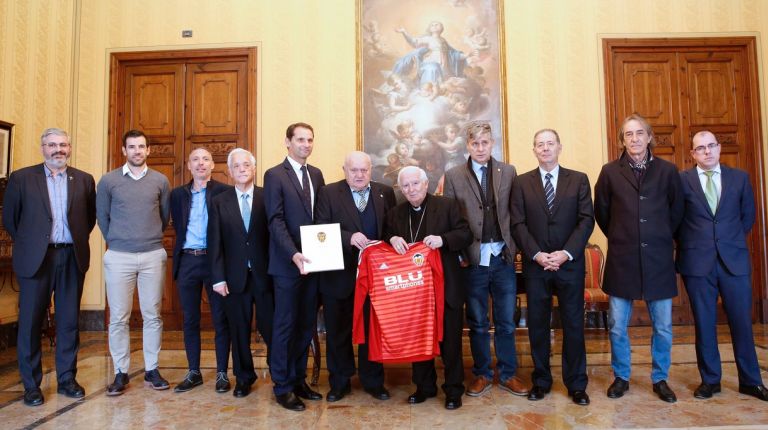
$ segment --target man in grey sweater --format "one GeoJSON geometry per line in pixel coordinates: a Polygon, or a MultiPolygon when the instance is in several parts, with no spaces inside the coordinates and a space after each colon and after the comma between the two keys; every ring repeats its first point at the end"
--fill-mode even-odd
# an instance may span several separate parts
{"type": "Polygon", "coordinates": [[[163,232],[168,223],[170,207],[169,201],[170,185],[165,175],[155,170],[149,169],[146,162],[150,152],[148,138],[142,131],[130,130],[123,137],[122,150],[127,162],[121,167],[105,174],[98,183],[96,201],[97,221],[108,247],[103,259],[107,296],[110,310],[109,333],[109,346],[114,365],[115,381],[107,387],[106,395],[115,396],[123,393],[128,383],[128,371],[130,364],[129,320],[132,308],[134,291],[137,286],[143,322],[143,348],[145,368],[145,384],[157,390],[169,389],[169,384],[159,373],[158,360],[162,336],[161,306],[166,269],[167,255],[162,243],[163,232]]]}

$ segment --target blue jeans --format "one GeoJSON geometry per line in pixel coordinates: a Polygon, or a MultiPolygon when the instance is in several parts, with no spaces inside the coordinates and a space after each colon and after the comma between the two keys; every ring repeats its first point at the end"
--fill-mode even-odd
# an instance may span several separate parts
{"type": "Polygon", "coordinates": [[[496,368],[501,381],[505,381],[515,375],[517,366],[515,343],[515,330],[514,315],[516,304],[516,276],[513,264],[508,264],[500,255],[491,257],[490,266],[471,266],[465,270],[467,285],[467,300],[466,313],[469,330],[470,345],[474,363],[472,371],[474,375],[494,378],[491,366],[490,336],[489,332],[490,324],[488,313],[488,300],[490,295],[493,305],[493,317],[495,329],[494,342],[497,361],[496,368]]]}
{"type": "MultiPolygon", "coordinates": [[[[668,374],[671,361],[672,333],[672,322],[671,317],[672,299],[662,299],[646,301],[653,328],[651,343],[652,364],[651,379],[653,384],[668,379],[668,374]]],[[[627,328],[632,312],[632,300],[611,296],[610,300],[609,323],[611,347],[611,360],[614,376],[629,382],[631,370],[631,348],[627,328]]]]}

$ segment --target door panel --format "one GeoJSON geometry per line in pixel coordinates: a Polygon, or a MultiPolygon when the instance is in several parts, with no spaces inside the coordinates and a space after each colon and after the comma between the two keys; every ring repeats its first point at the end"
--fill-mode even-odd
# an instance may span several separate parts
{"type": "MultiPolygon", "coordinates": [[[[721,163],[746,170],[752,179],[758,205],[758,220],[748,239],[753,254],[753,295],[755,303],[754,318],[764,320],[768,315],[768,305],[766,301],[766,243],[759,238],[766,237],[764,205],[760,203],[765,201],[759,109],[755,38],[735,38],[665,39],[604,39],[606,103],[609,159],[614,160],[620,153],[616,140],[620,121],[634,112],[646,117],[652,125],[657,143],[653,154],[676,164],[680,170],[693,167],[694,163],[690,155],[691,137],[700,130],[711,130],[721,144],[721,163]]],[[[693,323],[683,284],[679,281],[679,295],[673,305],[673,319],[675,323],[693,323]]],[[[645,305],[640,303],[633,313],[633,324],[650,324],[645,305]]]]}
{"type": "MultiPolygon", "coordinates": [[[[239,48],[235,49],[119,53],[112,56],[112,77],[110,95],[110,163],[114,169],[124,163],[121,149],[121,137],[129,128],[145,131],[150,140],[149,166],[165,175],[173,188],[187,183],[192,178],[185,164],[188,154],[195,148],[206,148],[212,153],[215,164],[213,178],[225,183],[229,181],[226,171],[226,156],[236,146],[255,151],[248,143],[255,141],[254,120],[247,117],[255,105],[255,78],[248,75],[248,70],[255,71],[256,48],[239,48]]],[[[165,233],[163,243],[168,255],[166,280],[162,306],[164,325],[167,329],[177,330],[182,328],[182,314],[175,283],[172,278],[172,251],[176,240],[173,228],[169,226],[165,233]]],[[[202,315],[202,328],[212,328],[207,299],[203,293],[202,315]]],[[[141,319],[137,296],[130,321],[133,328],[141,327],[141,319]]]]}

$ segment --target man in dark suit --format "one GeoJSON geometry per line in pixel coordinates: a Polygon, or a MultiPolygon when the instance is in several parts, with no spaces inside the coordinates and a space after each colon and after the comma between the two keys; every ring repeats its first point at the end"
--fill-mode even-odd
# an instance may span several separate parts
{"type": "Polygon", "coordinates": [[[53,293],[55,302],[56,342],[55,360],[58,384],[57,392],[73,398],[82,398],[86,393],[76,380],[79,337],[78,321],[84,278],[90,262],[89,236],[96,222],[94,178],[89,174],[67,165],[72,148],[68,134],[62,129],[48,128],[41,135],[41,151],[44,158],[44,163],[18,170],[10,175],[3,203],[3,225],[14,241],[12,265],[20,288],[17,347],[19,369],[24,387],[24,403],[29,406],[41,405],[45,400],[39,387],[42,381],[41,346],[41,327],[53,293]]]}
{"type": "MultiPolygon", "coordinates": [[[[319,273],[321,295],[327,332],[326,350],[329,375],[330,390],[326,397],[329,402],[338,401],[350,392],[350,378],[355,372],[354,353],[352,343],[352,323],[357,266],[359,252],[370,243],[382,237],[385,213],[396,204],[394,192],[391,187],[371,181],[371,159],[366,153],[355,151],[346,156],[343,168],[345,179],[323,187],[318,193],[315,222],[319,224],[340,223],[344,257],[344,270],[319,273]]],[[[369,361],[367,344],[360,344],[358,350],[359,378],[366,392],[378,399],[385,400],[391,396],[384,386],[383,364],[369,361]]],[[[369,318],[365,315],[366,324],[369,318]]]]}
{"type": "Polygon", "coordinates": [[[223,297],[224,309],[232,342],[233,372],[237,380],[232,394],[236,397],[245,397],[250,393],[251,387],[257,378],[250,349],[251,333],[251,321],[255,304],[257,327],[267,346],[267,362],[270,363],[270,352],[274,306],[273,289],[267,272],[268,256],[267,245],[269,239],[263,193],[262,189],[254,185],[256,164],[254,156],[243,148],[236,148],[228,154],[227,165],[235,186],[220,193],[213,199],[208,226],[208,248],[210,253],[212,289],[223,297]]]}
{"type": "MultiPolygon", "coordinates": [[[[445,375],[443,389],[446,395],[445,408],[451,410],[462,407],[461,397],[464,391],[464,376],[462,354],[463,308],[465,297],[464,283],[459,262],[459,253],[471,244],[473,237],[467,221],[462,215],[457,200],[428,194],[428,179],[425,171],[415,166],[407,166],[398,173],[398,184],[407,201],[400,204],[389,211],[386,218],[384,239],[401,255],[406,253],[409,245],[421,241],[428,247],[440,250],[444,274],[444,320],[443,339],[440,346],[445,375]]],[[[408,397],[408,403],[417,404],[437,395],[436,374],[434,360],[413,363],[412,380],[418,389],[408,397]]]]}
{"type": "Polygon", "coordinates": [[[214,163],[211,153],[202,147],[190,152],[187,167],[192,175],[192,180],[187,184],[175,188],[171,193],[171,214],[176,235],[173,257],[172,273],[175,280],[182,308],[184,341],[189,370],[183,381],[174,388],[174,392],[186,392],[203,383],[200,367],[200,352],[201,348],[200,333],[200,309],[202,289],[205,288],[211,311],[215,334],[215,346],[217,367],[216,392],[227,392],[230,387],[227,372],[230,349],[230,336],[221,296],[213,293],[210,277],[210,261],[207,252],[207,226],[213,198],[231,187],[211,179],[214,163]]]}
{"type": "Polygon", "coordinates": [[[445,175],[443,196],[457,199],[461,207],[463,216],[469,221],[474,240],[467,250],[468,266],[463,270],[467,286],[467,301],[466,312],[470,343],[474,364],[472,371],[475,377],[467,389],[468,396],[481,396],[492,388],[493,378],[489,310],[489,297],[492,297],[494,326],[495,330],[493,338],[500,388],[520,396],[527,395],[527,388],[516,374],[518,367],[515,344],[516,276],[514,262],[516,246],[510,233],[510,200],[512,184],[517,172],[513,166],[497,160],[491,156],[494,144],[491,127],[486,123],[469,125],[467,132],[467,148],[470,158],[466,163],[452,168],[445,175]]]}
{"type": "Polygon", "coordinates": [[[524,253],[523,266],[527,292],[529,337],[534,368],[532,379],[533,386],[528,395],[529,400],[542,400],[550,390],[553,382],[550,366],[550,321],[552,309],[552,298],[556,293],[563,329],[563,380],[574,403],[585,406],[591,402],[586,392],[588,380],[586,369],[586,354],[583,328],[585,273],[584,249],[594,228],[594,215],[589,181],[584,173],[567,169],[559,165],[559,154],[563,148],[556,130],[544,129],[534,134],[533,151],[539,163],[539,167],[518,177],[512,187],[511,223],[513,237],[524,253]]]}
{"type": "Polygon", "coordinates": [[[653,155],[654,135],[650,124],[641,116],[633,114],[623,120],[618,138],[624,149],[619,158],[603,166],[595,187],[594,213],[596,222],[608,238],[608,252],[602,289],[610,296],[609,322],[611,346],[611,362],[615,378],[607,391],[608,398],[620,398],[628,391],[631,372],[631,345],[627,328],[632,314],[633,300],[645,300],[653,326],[651,349],[653,390],[661,400],[671,403],[676,402],[676,396],[667,383],[671,361],[671,351],[673,339],[672,324],[672,298],[678,295],[674,262],[674,234],[682,219],[684,202],[682,197],[680,176],[675,165],[653,155]]]}
{"type": "Polygon", "coordinates": [[[722,304],[728,319],[739,380],[739,392],[768,402],[768,391],[763,383],[755,349],[752,328],[752,290],[750,256],[746,238],[755,221],[755,206],[753,192],[746,172],[719,164],[721,146],[711,131],[700,131],[693,137],[691,155],[697,166],[680,173],[685,200],[685,213],[678,232],[677,268],[683,279],[693,312],[696,328],[696,355],[702,382],[694,392],[696,398],[706,399],[721,391],[722,368],[718,348],[716,323],[718,294],[722,299],[722,304]]]}
{"type": "Polygon", "coordinates": [[[273,276],[275,288],[275,316],[270,370],[277,402],[286,409],[298,411],[306,409],[300,398],[319,401],[323,397],[311,389],[305,380],[309,345],[315,331],[318,304],[317,277],[304,271],[304,262],[309,260],[301,253],[300,226],[313,224],[313,208],[318,191],[325,184],[322,171],[306,163],[313,149],[314,135],[312,127],[305,123],[296,123],[287,127],[285,142],[289,154],[282,163],[266,171],[264,178],[265,202],[270,234],[269,251],[269,274],[273,276]]]}

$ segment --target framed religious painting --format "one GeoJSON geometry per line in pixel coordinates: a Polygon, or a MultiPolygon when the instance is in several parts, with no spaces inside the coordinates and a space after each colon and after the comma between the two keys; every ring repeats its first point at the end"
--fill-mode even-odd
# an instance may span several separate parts
{"type": "Polygon", "coordinates": [[[466,128],[475,123],[489,123],[496,143],[493,156],[501,160],[506,160],[506,126],[503,17],[501,0],[357,0],[357,59],[358,148],[372,156],[372,180],[396,186],[398,172],[405,166],[416,165],[427,171],[430,192],[435,192],[445,171],[467,161],[466,128]]]}
{"type": "Polygon", "coordinates": [[[7,179],[10,172],[12,133],[13,124],[4,121],[0,121],[0,179],[7,179]]]}

